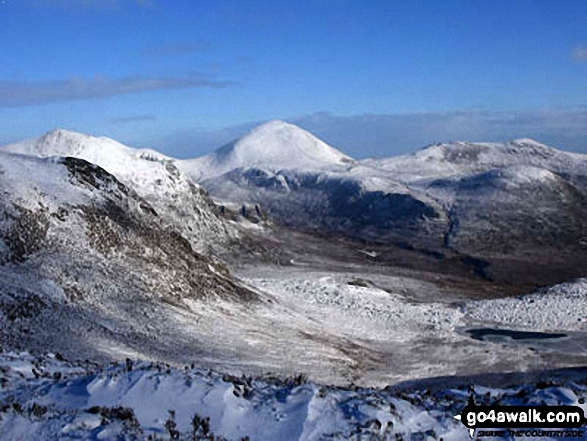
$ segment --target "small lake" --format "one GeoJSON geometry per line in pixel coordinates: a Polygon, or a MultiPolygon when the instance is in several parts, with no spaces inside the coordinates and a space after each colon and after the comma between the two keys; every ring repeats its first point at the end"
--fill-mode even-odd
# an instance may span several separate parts
{"type": "Polygon", "coordinates": [[[525,348],[532,351],[566,354],[576,354],[587,355],[587,332],[583,331],[561,332],[550,332],[528,331],[487,327],[478,327],[474,328],[462,328],[456,332],[479,341],[495,344],[525,348]]]}
{"type": "Polygon", "coordinates": [[[514,340],[532,340],[557,339],[566,337],[569,335],[562,333],[550,333],[531,331],[523,331],[495,328],[479,328],[475,329],[469,329],[465,331],[473,338],[477,340],[483,340],[481,341],[490,340],[486,337],[508,337],[514,340]]]}

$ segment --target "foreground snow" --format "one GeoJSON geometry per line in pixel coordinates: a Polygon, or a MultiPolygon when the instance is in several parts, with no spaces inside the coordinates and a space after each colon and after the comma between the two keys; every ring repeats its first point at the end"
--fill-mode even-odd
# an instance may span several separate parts
{"type": "MultiPolygon", "coordinates": [[[[587,372],[551,373],[549,382],[546,374],[539,383],[532,377],[505,387],[488,387],[468,383],[459,379],[431,381],[382,389],[336,388],[306,382],[301,378],[278,379],[223,376],[213,372],[204,372],[188,367],[182,370],[147,363],[103,368],[93,365],[75,366],[60,360],[53,355],[34,357],[28,354],[1,353],[2,384],[0,390],[0,438],[4,440],[35,439],[145,439],[156,436],[168,440],[171,431],[181,439],[244,439],[270,441],[338,439],[343,440],[427,440],[442,439],[447,441],[468,439],[467,429],[452,417],[463,410],[473,389],[477,404],[489,404],[498,400],[503,404],[519,404],[578,405],[587,408],[579,399],[587,394],[587,372]]],[[[490,379],[476,378],[481,383],[491,383],[490,379]]]]}

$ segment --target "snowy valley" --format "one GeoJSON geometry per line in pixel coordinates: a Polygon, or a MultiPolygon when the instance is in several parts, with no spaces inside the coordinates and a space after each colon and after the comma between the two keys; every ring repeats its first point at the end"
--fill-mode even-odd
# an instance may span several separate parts
{"type": "Polygon", "coordinates": [[[454,143],[433,145],[408,155],[382,159],[353,159],[292,124],[272,120],[205,157],[179,160],[148,149],[133,149],[112,140],[61,130],[0,148],[0,439],[124,439],[169,438],[171,426],[181,439],[278,440],[353,439],[468,439],[467,428],[451,418],[465,406],[472,386],[478,400],[498,399],[510,403],[574,403],[586,397],[587,321],[587,155],[567,153],[525,138],[503,143],[454,143]]]}

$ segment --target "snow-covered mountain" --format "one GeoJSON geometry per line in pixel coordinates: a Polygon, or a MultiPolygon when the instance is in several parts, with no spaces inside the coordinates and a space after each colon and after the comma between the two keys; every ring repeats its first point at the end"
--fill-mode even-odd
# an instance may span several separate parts
{"type": "Polygon", "coordinates": [[[179,167],[197,181],[213,178],[236,169],[247,169],[260,167],[267,170],[294,169],[318,169],[330,166],[342,166],[352,164],[354,160],[333,148],[306,131],[296,126],[278,120],[274,120],[257,127],[244,136],[233,141],[209,155],[200,158],[178,162],[179,167]]]}
{"type": "Polygon", "coordinates": [[[262,125],[211,154],[197,159],[177,162],[178,167],[208,190],[213,197],[223,203],[251,204],[262,207],[275,220],[289,226],[374,238],[393,237],[397,240],[418,230],[423,219],[438,219],[433,228],[439,229],[434,240],[438,242],[441,236],[443,213],[438,204],[419,191],[412,190],[396,180],[390,173],[362,164],[334,149],[299,127],[280,121],[272,121],[262,125]]]}
{"type": "MultiPolygon", "coordinates": [[[[71,359],[109,361],[128,357],[172,363],[193,363],[234,372],[307,372],[315,378],[331,382],[355,381],[380,382],[429,375],[432,369],[423,366],[421,358],[443,360],[444,353],[412,355],[409,362],[397,354],[407,354],[424,341],[451,342],[462,315],[449,304],[415,305],[403,296],[421,285],[410,278],[392,278],[397,293],[390,294],[377,288],[351,285],[352,276],[332,279],[321,274],[286,277],[273,269],[273,278],[239,274],[245,282],[235,279],[222,263],[195,252],[187,239],[168,224],[153,205],[104,169],[79,158],[41,158],[0,152],[0,347],[37,353],[49,348],[71,359]],[[372,353],[373,361],[365,368],[365,353],[372,353]]],[[[487,355],[472,338],[460,337],[449,365],[440,363],[435,373],[444,374],[458,366],[468,366],[473,358],[482,369],[505,360],[518,359],[508,348],[487,355]]],[[[552,362],[538,354],[533,360],[539,365],[552,362]]],[[[429,285],[425,291],[438,293],[441,288],[429,285]]]]}
{"type": "MultiPolygon", "coordinates": [[[[587,188],[577,179],[539,167],[524,165],[512,165],[474,174],[433,180],[426,185],[427,194],[444,202],[448,212],[449,226],[445,236],[445,246],[486,259],[508,256],[520,261],[538,259],[564,261],[571,267],[580,268],[575,256],[583,256],[587,250],[587,188]]],[[[534,280],[539,281],[540,277],[536,276],[534,280]]],[[[553,269],[553,261],[549,264],[553,269]]]]}
{"type": "Polygon", "coordinates": [[[123,183],[135,191],[152,205],[165,221],[171,224],[198,250],[207,252],[226,244],[237,234],[230,230],[224,222],[215,215],[215,208],[203,189],[192,181],[176,167],[174,160],[153,150],[131,148],[105,137],[96,137],[64,130],[53,130],[38,138],[2,147],[2,151],[41,157],[73,157],[83,159],[104,169],[115,176],[123,183]]]}
{"type": "Polygon", "coordinates": [[[484,172],[493,169],[518,165],[542,168],[559,173],[587,175],[587,156],[558,150],[531,139],[518,139],[503,143],[482,143],[460,142],[434,144],[414,153],[400,156],[381,159],[368,159],[361,163],[390,172],[398,179],[404,182],[414,182],[419,180],[444,178],[452,176],[464,176],[484,172]]]}
{"type": "MultiPolygon", "coordinates": [[[[6,149],[17,153],[0,152],[0,349],[31,352],[36,356],[0,354],[0,435],[18,439],[18,435],[87,438],[164,434],[166,417],[172,419],[186,438],[194,410],[217,409],[209,415],[211,430],[229,439],[250,434],[251,439],[285,439],[283,433],[345,439],[365,435],[396,439],[396,433],[462,438],[462,427],[446,417],[447,401],[439,397],[439,410],[431,410],[429,390],[405,399],[384,391],[332,388],[301,383],[278,384],[264,377],[256,381],[201,372],[208,367],[235,375],[273,372],[278,376],[307,373],[312,381],[340,385],[356,384],[380,387],[399,381],[442,375],[538,370],[558,366],[584,366],[587,355],[579,347],[584,341],[585,280],[562,285],[527,296],[499,300],[505,295],[531,292],[535,285],[567,281],[584,271],[586,205],[582,156],[560,154],[561,160],[508,160],[517,153],[505,152],[502,160],[476,166],[464,159],[429,159],[432,169],[461,162],[459,172],[428,173],[425,178],[405,179],[374,161],[327,160],[285,168],[252,163],[200,181],[215,197],[237,203],[256,201],[282,224],[331,234],[309,235],[268,223],[241,229],[215,216],[215,206],[181,168],[182,162],[152,152],[147,155],[108,140],[59,131],[6,149]],[[198,243],[221,243],[222,237],[266,245],[259,254],[230,267],[198,251],[198,243]],[[471,328],[502,326],[538,332],[548,330],[566,335],[550,342],[501,340],[496,344],[470,336],[471,328]],[[100,363],[131,358],[148,362],[104,371],[90,363],[45,365],[41,354],[47,350],[58,352],[68,360],[85,359],[100,363]],[[277,250],[279,266],[266,262],[263,252],[277,250]],[[198,231],[189,228],[202,219],[211,220],[198,231]],[[426,413],[411,402],[421,396],[426,413]],[[170,407],[179,397],[186,400],[186,406],[170,407]],[[32,381],[13,381],[19,371],[32,381]],[[218,234],[208,225],[218,225],[229,233],[218,234]],[[544,314],[543,306],[557,308],[554,314],[544,314]],[[74,378],[61,380],[55,368],[74,378]],[[104,163],[110,171],[79,157],[104,163]],[[42,402],[36,402],[40,390],[48,392],[42,402]],[[232,421],[239,421],[243,430],[234,431],[232,421]],[[369,240],[333,237],[332,233],[369,240]],[[149,395],[157,405],[144,406],[149,395]]],[[[415,171],[421,161],[421,152],[409,157],[415,171]]]]}
{"type": "MultiPolygon", "coordinates": [[[[129,164],[139,165],[143,162],[134,160],[141,159],[152,161],[164,162],[173,159],[151,149],[133,149],[106,137],[97,137],[62,129],[55,129],[38,138],[30,139],[14,144],[4,146],[3,150],[10,152],[42,157],[53,156],[60,156],[65,157],[69,156],[82,158],[105,169],[112,170],[111,173],[124,174],[130,176],[134,170],[129,170],[129,164]]],[[[137,175],[143,174],[142,178],[146,180],[150,178],[150,174],[138,169],[137,175]]]]}
{"type": "Polygon", "coordinates": [[[587,240],[585,203],[587,196],[587,156],[560,151],[530,139],[519,139],[504,143],[480,143],[460,142],[432,145],[412,154],[376,160],[372,159],[357,161],[329,150],[315,138],[289,124],[270,122],[208,156],[178,165],[205,187],[216,200],[256,204],[281,224],[304,229],[352,236],[369,240],[402,243],[440,253],[448,251],[485,258],[519,253],[526,254],[543,247],[560,251],[584,253],[587,240]],[[325,159],[308,161],[309,153],[325,159]]]}
{"type": "Polygon", "coordinates": [[[409,236],[418,242],[422,239],[427,242],[430,237],[415,237],[414,232],[420,231],[423,222],[429,221],[430,228],[437,228],[435,241],[440,243],[446,220],[446,216],[441,206],[418,189],[413,190],[402,184],[365,167],[358,166],[360,171],[327,168],[320,170],[288,169],[274,172],[261,168],[237,169],[220,176],[200,182],[220,204],[225,201],[254,204],[268,212],[269,217],[286,226],[368,239],[403,241],[409,236]]]}
{"type": "Polygon", "coordinates": [[[238,283],[222,264],[194,251],[188,240],[170,226],[150,203],[102,168],[77,158],[38,158],[0,152],[0,312],[1,346],[37,350],[49,346],[76,358],[84,354],[92,358],[116,358],[125,353],[141,353],[144,358],[159,357],[166,352],[174,352],[174,345],[195,351],[201,345],[188,328],[168,319],[177,310],[188,316],[190,302],[200,302],[205,305],[220,301],[244,305],[260,301],[260,296],[238,283]]]}
{"type": "Polygon", "coordinates": [[[218,217],[220,213],[228,219],[237,219],[240,213],[253,213],[255,223],[267,217],[286,226],[332,234],[340,234],[376,242],[395,243],[441,254],[473,255],[482,259],[519,257],[523,260],[538,250],[575,268],[576,258],[586,252],[587,236],[585,209],[587,197],[587,156],[560,151],[529,139],[521,139],[503,143],[480,143],[460,142],[432,145],[412,154],[376,160],[372,159],[357,161],[332,148],[304,130],[282,121],[270,121],[207,156],[190,160],[176,160],[153,151],[132,149],[106,138],[97,138],[61,130],[51,132],[40,138],[4,147],[8,151],[39,156],[65,155],[79,157],[102,166],[146,200],[198,250],[221,252],[241,237],[233,224],[218,217]],[[202,188],[206,189],[221,207],[215,207],[202,188]]]}

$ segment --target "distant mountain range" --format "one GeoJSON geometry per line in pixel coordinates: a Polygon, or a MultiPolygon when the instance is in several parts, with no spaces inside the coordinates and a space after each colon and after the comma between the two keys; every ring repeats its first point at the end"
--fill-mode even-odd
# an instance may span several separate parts
{"type": "Polygon", "coordinates": [[[4,151],[37,156],[74,156],[99,165],[135,190],[155,207],[170,212],[179,230],[186,232],[198,250],[210,247],[211,239],[232,235],[209,211],[200,208],[208,203],[197,185],[201,185],[219,205],[254,205],[278,223],[296,228],[350,236],[372,241],[406,243],[410,246],[441,252],[445,249],[482,258],[532,253],[536,250],[587,250],[587,155],[564,152],[526,138],[503,143],[477,143],[461,142],[432,145],[412,154],[382,159],[354,160],[296,126],[280,121],[271,121],[204,157],[186,160],[173,159],[148,149],[132,149],[107,138],[97,138],[61,130],[50,132],[40,138],[3,147],[4,151]],[[195,216],[191,216],[193,202],[198,206],[195,216]]]}
{"type": "Polygon", "coordinates": [[[178,167],[208,190],[217,201],[256,204],[266,210],[272,218],[285,225],[303,229],[345,235],[377,242],[393,242],[440,253],[455,252],[484,260],[497,258],[528,260],[540,255],[539,260],[552,262],[569,259],[566,255],[583,255],[587,250],[587,155],[564,152],[528,139],[521,139],[503,143],[478,143],[460,142],[432,145],[412,154],[382,159],[355,160],[333,149],[298,127],[273,120],[205,158],[177,162],[178,167]]]}

